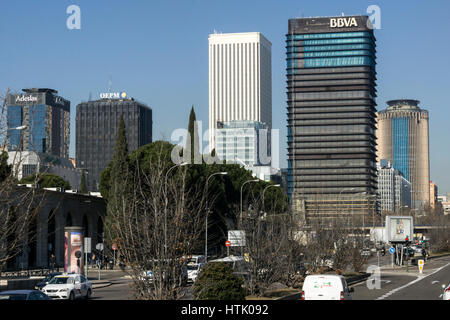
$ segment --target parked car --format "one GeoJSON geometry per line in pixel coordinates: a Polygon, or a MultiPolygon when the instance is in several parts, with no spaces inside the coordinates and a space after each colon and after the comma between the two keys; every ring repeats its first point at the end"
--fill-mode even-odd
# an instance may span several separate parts
{"type": "Polygon", "coordinates": [[[42,292],[55,299],[66,299],[73,300],[77,298],[84,298],[89,299],[93,292],[92,287],[92,283],[88,280],[81,274],[65,274],[63,275],[55,276],[42,290],[42,292]]]}
{"type": "MultiPolygon", "coordinates": [[[[158,264],[157,260],[154,260],[153,263],[148,263],[145,270],[142,271],[140,277],[139,275],[139,280],[143,281],[147,281],[151,283],[155,280],[155,276],[157,280],[159,276],[158,264]]],[[[179,264],[182,268],[180,274],[180,279],[181,283],[183,286],[187,284],[188,280],[188,269],[186,265],[184,264],[179,264]]],[[[164,279],[166,275],[165,271],[162,271],[162,278],[164,279]]],[[[170,268],[170,265],[166,266],[170,268]]]]}
{"type": "Polygon", "coordinates": [[[342,275],[308,275],[305,279],[303,284],[301,296],[301,300],[352,300],[350,293],[354,292],[354,288],[349,288],[345,279],[342,275]]]}
{"type": "Polygon", "coordinates": [[[222,262],[228,264],[232,269],[234,274],[248,280],[250,275],[248,269],[248,264],[243,256],[233,256],[231,255],[226,257],[209,261],[208,263],[222,262]]]}
{"type": "Polygon", "coordinates": [[[42,290],[42,288],[50,282],[54,277],[58,275],[62,275],[62,272],[53,272],[49,274],[43,279],[43,280],[35,285],[35,289],[38,290],[42,290]]]}
{"type": "Polygon", "coordinates": [[[444,290],[443,296],[442,294],[443,300],[450,300],[450,284],[448,284],[446,288],[444,284],[443,286],[444,290]]]}
{"type": "Polygon", "coordinates": [[[42,292],[38,290],[9,290],[11,291],[6,291],[0,292],[0,300],[52,300],[49,296],[42,292]]]}
{"type": "Polygon", "coordinates": [[[194,283],[196,280],[201,270],[204,268],[205,264],[203,263],[188,263],[187,268],[187,281],[190,283],[194,283]]]}

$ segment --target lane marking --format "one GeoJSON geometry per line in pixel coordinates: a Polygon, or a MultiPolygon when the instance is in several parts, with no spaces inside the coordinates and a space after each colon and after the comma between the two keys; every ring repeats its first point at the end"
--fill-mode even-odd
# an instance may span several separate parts
{"type": "Polygon", "coordinates": [[[437,269],[431,273],[427,275],[424,275],[418,276],[418,278],[398,288],[394,289],[380,297],[375,300],[382,300],[399,291],[407,287],[424,279],[436,273],[450,265],[450,263],[449,263],[445,265],[444,266],[437,269]]]}

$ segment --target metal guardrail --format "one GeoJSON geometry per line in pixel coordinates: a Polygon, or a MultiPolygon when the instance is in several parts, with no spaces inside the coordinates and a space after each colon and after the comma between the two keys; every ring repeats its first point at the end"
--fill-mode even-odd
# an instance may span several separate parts
{"type": "Polygon", "coordinates": [[[45,268],[40,268],[38,269],[21,270],[11,271],[0,271],[0,279],[25,279],[29,278],[33,276],[40,276],[44,277],[50,273],[58,271],[58,268],[53,269],[45,268]]]}

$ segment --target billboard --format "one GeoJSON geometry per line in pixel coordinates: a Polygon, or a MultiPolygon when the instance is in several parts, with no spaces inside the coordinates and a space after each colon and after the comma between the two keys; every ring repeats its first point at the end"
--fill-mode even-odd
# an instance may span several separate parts
{"type": "Polygon", "coordinates": [[[84,245],[84,238],[82,228],[78,227],[65,227],[65,272],[70,273],[83,273],[83,259],[82,259],[84,252],[83,243],[84,245]],[[77,257],[77,251],[78,253],[79,257],[77,257]]]}
{"type": "Polygon", "coordinates": [[[405,242],[405,238],[407,237],[411,240],[413,236],[413,232],[414,228],[413,223],[413,216],[386,216],[386,228],[387,232],[388,242],[405,242]]]}
{"type": "Polygon", "coordinates": [[[245,246],[245,231],[241,230],[229,230],[228,233],[228,239],[231,243],[230,242],[230,246],[234,247],[235,246],[245,246]]]}

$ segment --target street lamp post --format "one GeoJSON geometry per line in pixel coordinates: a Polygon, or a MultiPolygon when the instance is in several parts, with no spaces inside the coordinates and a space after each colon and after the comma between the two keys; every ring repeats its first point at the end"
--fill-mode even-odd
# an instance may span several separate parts
{"type": "MultiPolygon", "coordinates": [[[[256,179],[252,179],[254,180],[249,180],[244,182],[241,187],[240,194],[240,227],[242,230],[242,219],[243,211],[242,206],[243,208],[242,199],[242,193],[244,185],[251,182],[257,182],[260,180],[256,179]]],[[[243,255],[243,247],[241,247],[241,255],[243,255]]]]}
{"type": "Polygon", "coordinates": [[[205,230],[205,265],[207,262],[207,253],[208,249],[207,245],[208,237],[208,217],[209,213],[208,200],[208,183],[210,178],[216,175],[227,175],[227,172],[218,172],[213,174],[212,174],[207,178],[206,185],[206,195],[205,193],[206,201],[206,211],[205,230]]]}
{"type": "Polygon", "coordinates": [[[168,204],[167,185],[168,175],[171,170],[177,167],[184,166],[188,164],[187,162],[182,162],[184,163],[177,164],[173,166],[166,172],[165,179],[165,201],[164,220],[164,253],[166,256],[167,252],[167,208],[168,204]]]}
{"type": "Polygon", "coordinates": [[[242,193],[244,185],[251,182],[256,182],[260,181],[257,179],[253,179],[255,180],[249,180],[244,182],[241,187],[240,194],[240,224],[242,228],[242,217],[243,211],[242,206],[243,208],[242,199],[242,193]]]}
{"type": "Polygon", "coordinates": [[[262,202],[263,208],[263,212],[265,212],[265,208],[264,195],[266,190],[271,187],[280,187],[280,184],[276,184],[274,185],[270,185],[264,188],[262,195],[262,202]]]}

